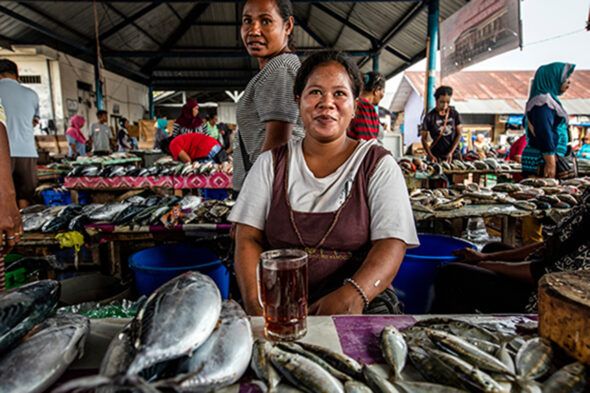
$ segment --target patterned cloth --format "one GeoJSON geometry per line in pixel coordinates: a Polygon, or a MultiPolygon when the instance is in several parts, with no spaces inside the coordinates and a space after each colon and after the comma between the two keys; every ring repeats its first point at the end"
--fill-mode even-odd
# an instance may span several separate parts
{"type": "Polygon", "coordinates": [[[357,108],[356,113],[350,124],[347,134],[349,137],[355,139],[368,140],[377,138],[379,134],[379,118],[374,106],[367,100],[361,97],[359,97],[357,101],[357,108]]]}
{"type": "MultiPolygon", "coordinates": [[[[551,237],[547,238],[543,246],[529,256],[533,278],[537,281],[546,273],[582,270],[590,270],[590,237],[587,232],[590,227],[590,188],[584,192],[581,202],[569,212],[567,216],[557,225],[551,237]]],[[[531,294],[527,308],[527,312],[536,312],[538,299],[536,291],[531,294]]]]}

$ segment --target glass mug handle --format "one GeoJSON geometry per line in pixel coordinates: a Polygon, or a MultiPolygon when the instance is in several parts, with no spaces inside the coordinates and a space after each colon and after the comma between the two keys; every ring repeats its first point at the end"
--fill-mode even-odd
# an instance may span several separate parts
{"type": "Polygon", "coordinates": [[[257,292],[257,296],[260,307],[264,309],[264,307],[261,295],[261,280],[260,280],[262,265],[262,260],[260,260],[257,265],[256,272],[257,292]]]}

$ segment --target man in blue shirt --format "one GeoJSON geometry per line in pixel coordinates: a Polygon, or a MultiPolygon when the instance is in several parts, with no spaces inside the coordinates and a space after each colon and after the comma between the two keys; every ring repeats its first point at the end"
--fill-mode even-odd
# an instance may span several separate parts
{"type": "Polygon", "coordinates": [[[4,106],[7,120],[7,130],[10,148],[12,176],[14,181],[19,208],[27,207],[32,201],[37,183],[37,170],[36,166],[38,157],[34,135],[34,126],[39,122],[39,99],[37,94],[31,89],[20,84],[18,80],[18,69],[15,63],[7,59],[0,59],[0,103],[4,106]]]}

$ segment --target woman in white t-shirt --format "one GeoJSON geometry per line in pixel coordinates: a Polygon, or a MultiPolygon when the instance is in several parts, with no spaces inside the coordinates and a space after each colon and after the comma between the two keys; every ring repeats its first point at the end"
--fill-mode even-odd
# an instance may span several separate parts
{"type": "Polygon", "coordinates": [[[236,275],[247,312],[256,315],[262,314],[257,297],[256,268],[262,251],[281,248],[297,248],[305,250],[309,256],[308,264],[310,313],[323,315],[371,312],[374,302],[387,290],[396,274],[408,246],[417,246],[418,242],[411,208],[403,176],[393,157],[375,141],[358,141],[347,137],[346,130],[355,113],[355,101],[362,86],[357,66],[340,53],[329,51],[312,55],[302,65],[295,80],[294,91],[306,134],[302,141],[294,141],[262,154],[252,167],[229,219],[236,224],[236,275]]]}

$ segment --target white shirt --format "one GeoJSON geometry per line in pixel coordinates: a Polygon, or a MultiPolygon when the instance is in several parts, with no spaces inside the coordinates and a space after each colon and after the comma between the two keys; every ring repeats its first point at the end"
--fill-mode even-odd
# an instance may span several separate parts
{"type": "MultiPolygon", "coordinates": [[[[377,144],[377,140],[361,141],[351,156],[333,173],[323,178],[316,178],[307,165],[303,153],[301,140],[291,140],[289,144],[289,178],[287,190],[290,204],[295,211],[302,212],[320,213],[336,211],[342,204],[350,192],[357,172],[371,146],[377,144]]],[[[394,238],[404,241],[410,247],[419,245],[412,211],[406,185],[402,172],[392,156],[387,155],[378,164],[368,184],[368,201],[370,213],[370,223],[371,240],[394,238]]],[[[264,230],[272,199],[274,176],[274,168],[272,152],[268,151],[262,154],[254,164],[245,181],[238,199],[229,216],[229,221],[249,225],[260,230],[264,230]]]]}

